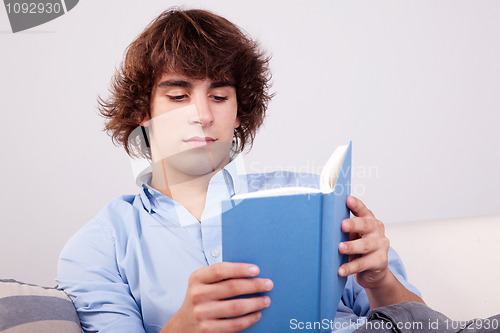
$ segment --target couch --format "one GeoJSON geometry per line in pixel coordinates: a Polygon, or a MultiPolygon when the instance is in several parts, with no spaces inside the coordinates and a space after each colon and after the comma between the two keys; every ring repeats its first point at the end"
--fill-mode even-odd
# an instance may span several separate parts
{"type": "Polygon", "coordinates": [[[77,314],[72,302],[66,294],[60,290],[22,283],[14,280],[0,280],[0,332],[5,333],[77,333],[81,332],[80,326],[77,314]]]}
{"type": "Polygon", "coordinates": [[[398,253],[404,262],[408,276],[408,280],[420,290],[424,300],[428,305],[455,320],[464,320],[489,317],[500,312],[500,239],[500,215],[390,224],[386,225],[386,234],[389,238],[392,246],[398,253]]]}
{"type": "MultiPolygon", "coordinates": [[[[484,318],[500,313],[500,268],[497,257],[500,253],[500,215],[479,217],[390,224],[386,225],[386,233],[391,241],[391,245],[398,252],[406,266],[409,281],[419,288],[427,304],[455,320],[466,320],[474,318],[484,318]]],[[[27,332],[48,333],[80,333],[77,315],[72,303],[63,291],[26,284],[10,280],[0,280],[0,333],[23,333],[27,332]]]]}

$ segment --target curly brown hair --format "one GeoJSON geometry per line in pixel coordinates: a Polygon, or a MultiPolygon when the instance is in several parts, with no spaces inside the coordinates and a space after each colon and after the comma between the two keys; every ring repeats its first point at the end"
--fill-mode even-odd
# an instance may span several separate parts
{"type": "Polygon", "coordinates": [[[209,11],[193,9],[189,10],[175,8],[166,10],[150,23],[146,28],[127,48],[124,60],[113,77],[110,88],[110,97],[106,99],[98,98],[98,108],[101,115],[107,118],[105,129],[116,145],[122,145],[130,156],[150,158],[150,153],[143,141],[141,131],[136,130],[142,121],[150,117],[150,101],[153,84],[164,72],[173,72],[197,79],[205,79],[229,81],[235,84],[238,104],[237,116],[241,125],[235,129],[233,148],[233,152],[242,152],[248,143],[251,147],[257,131],[264,119],[268,103],[272,96],[269,92],[271,75],[269,69],[269,57],[262,52],[256,42],[250,38],[231,22],[209,11]]]}

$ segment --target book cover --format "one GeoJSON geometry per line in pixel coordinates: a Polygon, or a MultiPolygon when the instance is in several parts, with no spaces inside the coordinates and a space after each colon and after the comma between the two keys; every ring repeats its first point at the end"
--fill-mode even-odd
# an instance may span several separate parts
{"type": "Polygon", "coordinates": [[[271,306],[262,310],[262,317],[257,323],[242,332],[281,332],[296,331],[295,323],[312,323],[317,329],[307,331],[326,332],[330,331],[347,278],[340,278],[337,273],[340,265],[347,261],[347,257],[338,253],[339,242],[348,240],[348,235],[341,232],[341,221],[349,217],[349,211],[346,206],[346,198],[350,193],[351,171],[351,144],[344,151],[343,157],[339,161],[340,166],[330,164],[327,173],[334,174],[335,180],[327,193],[319,191],[308,193],[234,199],[223,202],[222,229],[223,261],[255,263],[261,268],[259,277],[270,278],[274,283],[274,289],[264,294],[271,298],[271,306]]]}

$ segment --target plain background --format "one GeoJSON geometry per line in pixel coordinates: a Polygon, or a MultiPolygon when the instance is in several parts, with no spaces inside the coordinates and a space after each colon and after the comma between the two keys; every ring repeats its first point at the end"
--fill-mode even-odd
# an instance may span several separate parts
{"type": "Polygon", "coordinates": [[[128,157],[102,132],[103,120],[97,115],[96,97],[106,95],[110,79],[127,46],[162,10],[174,5],[209,9],[233,21],[257,40],[272,55],[273,87],[276,96],[270,105],[266,122],[257,137],[253,150],[245,158],[248,172],[288,169],[303,172],[318,172],[336,146],[353,141],[353,190],[382,221],[390,223],[495,214],[500,213],[499,187],[500,145],[500,1],[431,0],[393,1],[184,1],[110,1],[82,0],[74,9],[54,21],[15,35],[11,32],[4,6],[0,8],[0,96],[2,123],[0,222],[0,277],[53,286],[58,256],[67,239],[96,214],[111,199],[122,194],[137,192],[128,157]]]}

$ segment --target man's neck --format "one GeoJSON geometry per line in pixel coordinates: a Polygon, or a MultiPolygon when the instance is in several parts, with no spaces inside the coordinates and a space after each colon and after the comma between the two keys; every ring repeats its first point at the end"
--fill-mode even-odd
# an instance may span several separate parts
{"type": "Polygon", "coordinates": [[[212,177],[226,165],[229,163],[229,158],[224,162],[218,168],[206,174],[200,175],[188,175],[172,168],[164,160],[153,164],[152,171],[152,177],[151,186],[180,204],[194,216],[197,220],[201,222],[201,218],[205,205],[209,183],[212,177]]]}

